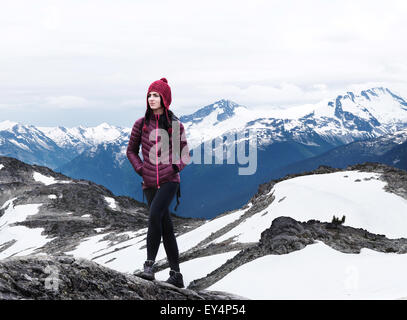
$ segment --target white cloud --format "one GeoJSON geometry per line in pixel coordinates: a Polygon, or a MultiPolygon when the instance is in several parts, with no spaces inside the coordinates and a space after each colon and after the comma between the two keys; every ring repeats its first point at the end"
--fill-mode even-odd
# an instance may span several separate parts
{"type": "Polygon", "coordinates": [[[53,107],[60,108],[72,109],[73,108],[81,108],[85,107],[90,106],[90,104],[85,98],[74,96],[59,96],[55,97],[48,97],[46,98],[47,104],[53,107]]]}
{"type": "MultiPolygon", "coordinates": [[[[173,107],[179,114],[188,113],[222,98],[228,98],[249,106],[271,105],[282,106],[317,101],[356,84],[383,83],[389,87],[407,87],[407,45],[404,39],[407,26],[405,0],[378,1],[322,0],[263,1],[251,0],[190,2],[185,0],[163,1],[98,1],[94,0],[72,1],[19,0],[3,2],[0,14],[0,36],[2,40],[0,82],[0,105],[41,105],[45,100],[50,107],[69,108],[92,108],[97,106],[116,111],[118,106],[122,108],[134,106],[140,112],[145,110],[145,96],[149,83],[166,76],[173,91],[173,107]]],[[[128,121],[125,113],[122,121],[128,121]]]]}
{"type": "Polygon", "coordinates": [[[61,8],[53,5],[51,6],[47,6],[41,10],[42,12],[42,24],[45,28],[53,30],[55,30],[59,28],[61,24],[61,17],[62,15],[61,8]]]}

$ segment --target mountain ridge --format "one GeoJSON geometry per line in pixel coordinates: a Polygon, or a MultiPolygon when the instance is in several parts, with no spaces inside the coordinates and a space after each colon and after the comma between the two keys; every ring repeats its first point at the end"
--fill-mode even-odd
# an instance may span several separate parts
{"type": "MultiPolygon", "coordinates": [[[[312,136],[316,134],[329,142],[335,135],[343,143],[348,143],[356,139],[376,137],[380,135],[397,131],[407,127],[407,102],[401,97],[387,88],[375,87],[370,89],[362,90],[359,95],[349,91],[343,95],[339,95],[334,99],[328,99],[315,104],[314,110],[296,118],[290,119],[284,118],[284,111],[281,118],[270,117],[265,114],[259,117],[257,113],[230,100],[222,99],[204,107],[189,115],[184,115],[180,117],[185,127],[188,141],[193,149],[205,141],[238,130],[245,130],[250,129],[257,130],[259,135],[258,144],[262,145],[275,141],[281,141],[287,139],[297,139],[301,143],[312,143],[312,136]],[[379,99],[384,99],[384,105],[389,105],[382,110],[376,105],[379,99]],[[218,126],[222,123],[222,128],[218,126]]],[[[40,131],[58,147],[67,149],[74,157],[87,149],[104,142],[112,142],[117,139],[128,139],[131,128],[110,125],[104,122],[97,126],[87,128],[82,126],[67,128],[60,126],[55,127],[29,126],[6,120],[0,123],[0,140],[2,132],[17,126],[19,131],[31,129],[40,131]]],[[[31,148],[31,144],[16,140],[16,144],[26,148],[31,148]]],[[[50,144],[49,140],[42,143],[44,137],[36,140],[46,148],[50,144]]],[[[54,168],[61,164],[50,166],[54,168]]]]}

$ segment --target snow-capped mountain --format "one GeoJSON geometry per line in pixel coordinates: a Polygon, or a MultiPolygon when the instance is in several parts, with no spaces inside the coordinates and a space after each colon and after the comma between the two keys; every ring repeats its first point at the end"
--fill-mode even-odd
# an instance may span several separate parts
{"type": "Polygon", "coordinates": [[[187,136],[189,146],[190,144],[190,149],[193,149],[201,144],[202,142],[213,139],[220,136],[227,131],[244,127],[247,122],[258,118],[259,114],[250,110],[246,107],[228,100],[223,99],[202,108],[190,115],[185,115],[180,117],[180,121],[183,123],[187,136]]]}
{"type": "MultiPolygon", "coordinates": [[[[226,292],[251,299],[394,299],[407,297],[405,265],[407,261],[407,172],[375,163],[367,163],[340,169],[321,167],[313,171],[289,176],[260,185],[256,194],[241,208],[226,212],[211,220],[183,219],[173,216],[181,263],[180,268],[189,289],[226,292]],[[347,217],[342,225],[331,222],[333,217],[347,217]]],[[[128,274],[141,267],[146,257],[147,208],[131,198],[114,196],[110,191],[91,182],[75,180],[53,172],[47,168],[27,165],[15,159],[0,157],[0,257],[5,263],[20,256],[67,255],[76,259],[83,258],[121,273],[128,274]],[[22,188],[13,187],[17,180],[22,188]]],[[[161,244],[156,260],[158,282],[167,279],[169,270],[164,248],[161,244]]],[[[23,281],[33,281],[28,276],[23,281]]]]}
{"type": "MultiPolygon", "coordinates": [[[[180,118],[186,129],[188,141],[192,150],[206,141],[211,141],[216,138],[251,131],[257,134],[257,147],[264,150],[268,145],[278,142],[294,141],[303,145],[321,147],[327,145],[334,147],[352,142],[357,140],[375,138],[407,128],[407,104],[404,99],[387,88],[379,87],[361,91],[361,93],[347,92],[332,99],[327,99],[313,105],[298,106],[283,110],[271,108],[268,112],[252,110],[228,100],[221,100],[200,109],[194,113],[180,118]]],[[[225,146],[229,147],[236,142],[224,141],[225,146]]]]}
{"type": "MultiPolygon", "coordinates": [[[[351,92],[338,96],[334,99],[325,100],[313,105],[306,105],[285,110],[271,110],[267,113],[256,111],[228,100],[223,99],[202,108],[190,115],[184,115],[179,118],[184,125],[189,145],[191,150],[199,146],[204,142],[232,133],[237,133],[250,129],[257,133],[258,147],[262,149],[266,146],[276,142],[287,141],[292,141],[311,146],[319,146],[326,144],[333,146],[337,146],[358,140],[377,137],[388,133],[392,133],[407,127],[407,104],[404,99],[387,88],[379,87],[362,91],[358,94],[351,92]]],[[[0,147],[4,149],[9,148],[5,143],[6,139],[16,147],[31,151],[34,143],[40,144],[44,148],[49,148],[55,144],[70,155],[70,160],[89,148],[94,148],[101,143],[109,143],[118,140],[128,140],[132,128],[123,128],[103,123],[99,126],[87,128],[82,126],[70,128],[60,127],[42,127],[26,126],[8,121],[0,122],[0,147]],[[39,139],[19,141],[26,134],[37,136],[41,135],[39,139]],[[10,130],[14,125],[21,129],[10,130]],[[38,131],[44,132],[42,136],[38,131]]],[[[45,163],[54,168],[63,164],[45,163]]],[[[6,155],[14,156],[12,152],[6,155]]],[[[226,144],[234,143],[226,141],[226,144]]]]}
{"type": "MultiPolygon", "coordinates": [[[[83,152],[89,150],[95,150],[99,144],[113,142],[128,140],[131,129],[114,126],[103,123],[99,126],[86,128],[82,126],[67,128],[61,126],[57,127],[38,127],[31,125],[24,125],[16,122],[4,121],[0,123],[0,154],[6,156],[11,156],[30,163],[49,166],[51,168],[56,168],[67,163],[83,152]]],[[[118,161],[123,161],[122,157],[118,155],[118,161]]]]}
{"type": "Polygon", "coordinates": [[[278,141],[293,140],[306,145],[312,145],[316,143],[315,136],[334,145],[346,144],[356,140],[374,138],[388,133],[392,133],[407,127],[407,104],[404,99],[385,88],[380,87],[362,91],[358,94],[351,92],[338,96],[334,99],[322,101],[312,106],[306,105],[303,109],[309,111],[305,114],[297,117],[284,118],[284,114],[280,117],[257,119],[248,123],[244,128],[257,130],[259,138],[258,145],[264,145],[278,141]]]}
{"type": "Polygon", "coordinates": [[[316,137],[334,145],[349,143],[358,139],[372,138],[397,131],[407,127],[407,103],[404,99],[387,88],[378,87],[362,91],[359,93],[347,92],[332,99],[327,99],[315,104],[298,106],[283,110],[277,110],[273,108],[266,112],[253,110],[228,100],[223,99],[200,109],[193,114],[180,117],[186,129],[188,139],[193,149],[202,143],[228,133],[251,129],[257,132],[259,147],[279,141],[293,140],[306,145],[318,145],[316,137]]]}
{"type": "Polygon", "coordinates": [[[44,134],[54,141],[59,146],[62,148],[76,150],[78,155],[79,154],[88,149],[96,146],[102,143],[111,142],[125,138],[129,136],[131,128],[123,128],[107,124],[108,123],[103,123],[95,127],[85,127],[81,126],[70,128],[60,127],[62,126],[54,127],[38,127],[38,129],[44,132],[44,134]]]}
{"type": "Polygon", "coordinates": [[[70,160],[69,155],[50,138],[35,126],[29,125],[23,125],[16,122],[8,121],[0,122],[0,155],[15,157],[26,161],[30,163],[46,164],[52,167],[56,167],[57,164],[64,163],[70,160]]]}

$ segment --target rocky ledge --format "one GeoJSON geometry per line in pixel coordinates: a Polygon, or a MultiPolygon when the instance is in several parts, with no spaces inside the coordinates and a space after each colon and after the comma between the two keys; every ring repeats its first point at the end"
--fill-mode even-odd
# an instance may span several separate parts
{"type": "Polygon", "coordinates": [[[133,275],[118,272],[85,259],[78,259],[67,256],[52,256],[45,255],[37,256],[13,257],[0,261],[0,300],[9,299],[25,299],[80,300],[84,299],[99,300],[103,299],[148,300],[240,300],[246,298],[219,291],[196,291],[188,289],[180,289],[164,282],[156,281],[148,281],[133,275]]]}
{"type": "Polygon", "coordinates": [[[256,244],[241,251],[235,256],[203,278],[192,281],[188,287],[189,289],[200,290],[207,288],[240,266],[263,256],[272,254],[277,255],[287,254],[294,251],[300,250],[311,244],[321,241],[334,249],[344,253],[360,253],[362,248],[366,248],[377,251],[387,253],[407,254],[407,238],[390,239],[383,235],[371,233],[364,229],[360,228],[355,228],[335,223],[323,222],[316,220],[310,220],[306,222],[300,222],[290,217],[279,217],[274,219],[271,226],[261,233],[260,241],[256,244]]]}

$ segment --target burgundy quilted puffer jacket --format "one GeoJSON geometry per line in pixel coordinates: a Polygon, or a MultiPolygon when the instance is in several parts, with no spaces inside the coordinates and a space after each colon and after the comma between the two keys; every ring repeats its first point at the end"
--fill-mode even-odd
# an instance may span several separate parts
{"type": "Polygon", "coordinates": [[[159,117],[166,116],[151,113],[151,117],[146,130],[142,130],[143,121],[143,117],[139,119],[134,123],[127,149],[127,156],[134,169],[143,179],[143,190],[149,188],[160,188],[160,185],[166,182],[180,182],[180,172],[184,167],[190,163],[190,156],[184,128],[181,122],[177,120],[179,124],[179,139],[180,153],[177,161],[172,161],[172,136],[177,137],[174,134],[169,136],[169,151],[165,153],[164,148],[157,147],[151,152],[157,156],[149,158],[150,150],[161,141],[161,137],[156,129],[159,129],[159,117]],[[142,145],[142,150],[143,160],[138,156],[140,144],[142,145]],[[169,163],[162,163],[165,161],[155,161],[168,156],[169,163]],[[161,150],[164,153],[161,155],[161,150]]]}

